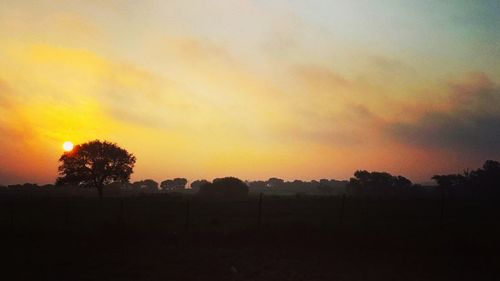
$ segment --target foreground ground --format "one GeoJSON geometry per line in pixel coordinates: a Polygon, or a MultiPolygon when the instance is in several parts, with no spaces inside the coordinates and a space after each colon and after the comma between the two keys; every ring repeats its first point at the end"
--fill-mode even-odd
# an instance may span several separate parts
{"type": "Polygon", "coordinates": [[[443,207],[439,200],[371,200],[349,199],[343,203],[341,198],[264,198],[259,221],[257,198],[236,202],[207,202],[191,200],[188,206],[185,198],[145,198],[109,198],[100,203],[97,199],[31,198],[16,198],[2,201],[1,263],[3,280],[500,280],[499,270],[500,260],[498,206],[495,201],[450,201],[443,207]]]}

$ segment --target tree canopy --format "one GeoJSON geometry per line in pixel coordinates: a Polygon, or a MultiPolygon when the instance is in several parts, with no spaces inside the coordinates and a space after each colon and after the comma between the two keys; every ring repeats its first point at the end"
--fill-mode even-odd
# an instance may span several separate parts
{"type": "Polygon", "coordinates": [[[209,198],[238,198],[247,197],[249,190],[248,186],[244,182],[237,178],[233,177],[226,177],[224,178],[220,178],[214,179],[212,183],[207,182],[200,186],[198,193],[200,195],[209,198]]]}
{"type": "Polygon", "coordinates": [[[169,191],[173,191],[184,190],[188,181],[184,178],[175,178],[173,179],[168,179],[162,182],[161,181],[160,187],[164,190],[169,191]]]}
{"type": "Polygon", "coordinates": [[[432,178],[442,190],[454,191],[456,193],[465,195],[467,194],[486,195],[484,196],[499,195],[500,193],[500,163],[493,160],[487,160],[480,169],[470,171],[466,171],[461,174],[435,175],[432,178]]]}
{"type": "Polygon", "coordinates": [[[61,163],[58,169],[59,175],[56,181],[56,185],[74,185],[84,187],[96,187],[101,198],[104,186],[116,182],[128,182],[133,171],[136,160],[135,156],[117,145],[117,144],[105,141],[94,140],[74,147],[72,151],[67,152],[62,155],[59,160],[61,163]]]}
{"type": "Polygon", "coordinates": [[[350,179],[350,180],[347,186],[347,191],[351,194],[356,195],[360,194],[373,195],[385,195],[393,193],[395,190],[396,192],[404,188],[412,186],[412,182],[408,179],[402,176],[394,176],[386,172],[369,172],[365,170],[359,170],[354,173],[354,177],[350,179]]]}

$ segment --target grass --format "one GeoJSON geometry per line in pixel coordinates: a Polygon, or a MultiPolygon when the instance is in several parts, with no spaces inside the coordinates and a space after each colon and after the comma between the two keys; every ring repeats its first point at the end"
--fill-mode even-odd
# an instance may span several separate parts
{"type": "Polygon", "coordinates": [[[258,198],[252,196],[246,200],[232,201],[206,201],[191,197],[155,196],[98,199],[94,198],[2,198],[0,208],[3,275],[9,280],[494,280],[498,278],[500,228],[499,224],[500,206],[496,200],[472,200],[454,199],[445,201],[443,217],[441,217],[441,202],[438,198],[416,199],[374,199],[347,198],[342,212],[341,197],[305,197],[265,196],[262,205],[262,221],[258,222],[258,198]]]}

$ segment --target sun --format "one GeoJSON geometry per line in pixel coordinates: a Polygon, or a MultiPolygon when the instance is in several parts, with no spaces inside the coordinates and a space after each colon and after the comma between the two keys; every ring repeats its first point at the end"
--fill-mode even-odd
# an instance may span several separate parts
{"type": "Polygon", "coordinates": [[[66,141],[65,143],[64,141],[63,147],[64,151],[68,152],[72,151],[74,146],[72,142],[70,141],[66,141]]]}

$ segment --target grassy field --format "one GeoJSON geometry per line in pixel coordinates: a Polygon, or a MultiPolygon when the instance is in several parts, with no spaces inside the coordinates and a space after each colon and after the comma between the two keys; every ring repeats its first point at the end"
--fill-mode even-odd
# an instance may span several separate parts
{"type": "Polygon", "coordinates": [[[500,206],[496,200],[432,199],[370,199],[333,197],[275,196],[264,196],[261,204],[257,195],[238,201],[206,201],[188,196],[154,196],[107,198],[101,201],[95,198],[59,198],[22,196],[17,198],[1,198],[0,213],[3,273],[10,280],[500,280],[499,270],[500,206]]]}

